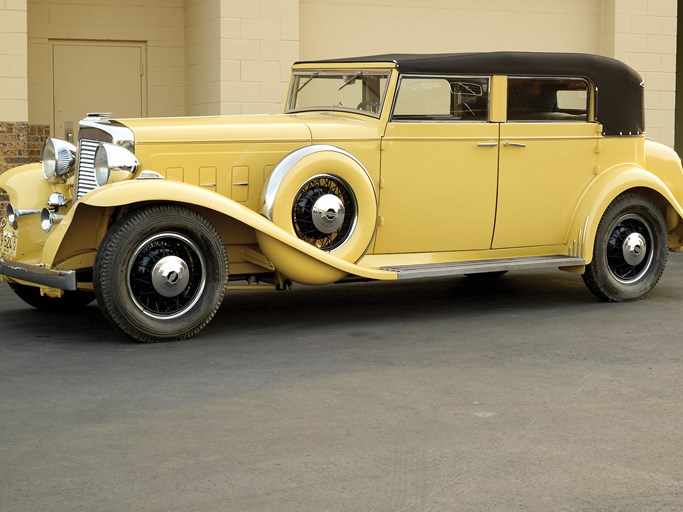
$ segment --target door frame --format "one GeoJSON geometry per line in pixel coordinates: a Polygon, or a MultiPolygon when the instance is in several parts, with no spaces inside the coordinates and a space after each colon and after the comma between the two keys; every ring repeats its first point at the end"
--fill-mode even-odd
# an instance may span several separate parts
{"type": "Polygon", "coordinates": [[[51,86],[50,97],[50,133],[52,137],[62,138],[55,133],[56,122],[55,107],[55,47],[60,46],[97,46],[106,47],[117,46],[136,47],[140,49],[141,61],[141,68],[140,72],[141,80],[141,111],[142,117],[148,116],[148,92],[147,69],[147,41],[111,40],[75,39],[48,39],[50,60],[49,73],[49,82],[51,86]]]}

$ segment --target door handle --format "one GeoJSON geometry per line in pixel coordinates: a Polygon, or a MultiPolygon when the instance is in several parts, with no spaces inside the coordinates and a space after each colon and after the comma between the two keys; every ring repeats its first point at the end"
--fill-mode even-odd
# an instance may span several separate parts
{"type": "Polygon", "coordinates": [[[517,143],[508,141],[504,141],[504,146],[509,147],[522,148],[526,148],[526,144],[521,143],[517,143]]]}
{"type": "Polygon", "coordinates": [[[478,143],[478,147],[497,147],[499,143],[495,142],[481,142],[483,143],[478,143]]]}

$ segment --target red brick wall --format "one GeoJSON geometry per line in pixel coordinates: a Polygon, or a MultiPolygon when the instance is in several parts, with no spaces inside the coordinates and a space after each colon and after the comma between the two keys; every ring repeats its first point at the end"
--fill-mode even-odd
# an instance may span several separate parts
{"type": "Polygon", "coordinates": [[[0,173],[6,170],[16,166],[39,161],[41,148],[46,139],[50,137],[50,130],[48,125],[28,125],[28,123],[16,122],[6,122],[0,121],[0,173]]]}
{"type": "MultiPolygon", "coordinates": [[[[16,122],[8,122],[0,121],[0,173],[16,166],[39,161],[41,149],[44,142],[50,135],[50,127],[47,125],[28,125],[28,123],[16,122]]],[[[4,206],[7,199],[5,191],[0,189],[0,216],[4,216],[4,206]]]]}

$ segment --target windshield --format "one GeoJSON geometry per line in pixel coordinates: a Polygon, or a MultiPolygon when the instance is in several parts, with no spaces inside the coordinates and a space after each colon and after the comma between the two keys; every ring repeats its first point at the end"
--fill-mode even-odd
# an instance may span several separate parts
{"type": "Polygon", "coordinates": [[[320,71],[295,71],[289,96],[286,113],[315,110],[328,110],[351,111],[379,118],[390,74],[389,70],[322,70],[320,71]]]}

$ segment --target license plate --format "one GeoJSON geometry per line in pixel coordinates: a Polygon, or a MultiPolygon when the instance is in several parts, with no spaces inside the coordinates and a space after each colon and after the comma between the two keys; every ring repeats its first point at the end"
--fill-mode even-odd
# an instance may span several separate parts
{"type": "Polygon", "coordinates": [[[4,231],[0,240],[0,257],[12,259],[15,258],[17,250],[17,237],[15,233],[4,231]]]}

